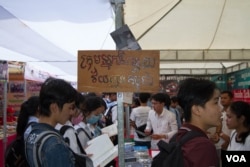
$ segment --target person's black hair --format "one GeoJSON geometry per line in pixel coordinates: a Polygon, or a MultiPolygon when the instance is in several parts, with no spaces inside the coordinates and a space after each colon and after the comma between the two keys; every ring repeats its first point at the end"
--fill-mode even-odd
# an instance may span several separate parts
{"type": "Polygon", "coordinates": [[[178,101],[178,100],[177,96],[173,96],[170,98],[173,103],[179,102],[178,101]]]}
{"type": "Polygon", "coordinates": [[[101,100],[102,106],[104,106],[104,110],[107,110],[107,105],[104,99],[100,98],[101,100]]]}
{"type": "Polygon", "coordinates": [[[117,95],[117,92],[108,92],[106,93],[110,96],[113,95],[117,95]]]}
{"type": "Polygon", "coordinates": [[[98,95],[94,92],[91,92],[87,93],[87,96],[96,96],[98,95]]]}
{"type": "Polygon", "coordinates": [[[193,78],[189,78],[184,80],[180,83],[179,89],[177,95],[179,105],[183,108],[184,112],[184,117],[186,122],[189,122],[191,119],[191,109],[193,105],[198,105],[204,107],[206,103],[207,102],[212,98],[214,91],[214,90],[218,89],[215,83],[211,81],[207,80],[197,79],[193,78]]]}
{"type": "Polygon", "coordinates": [[[39,96],[31,96],[30,98],[22,103],[21,106],[18,118],[16,130],[17,136],[22,136],[24,134],[27,124],[28,124],[29,116],[36,116],[38,113],[39,100],[39,96]]]}
{"type": "Polygon", "coordinates": [[[76,103],[75,104],[77,108],[81,110],[82,109],[84,108],[85,104],[86,97],[81,93],[79,92],[78,91],[76,99],[76,103]]]}
{"type": "Polygon", "coordinates": [[[167,97],[165,93],[155,93],[157,94],[153,94],[151,97],[151,100],[154,100],[161,103],[165,103],[163,104],[166,105],[166,97],[167,97]]]}
{"type": "Polygon", "coordinates": [[[85,106],[83,110],[82,111],[82,112],[85,117],[92,113],[92,112],[98,108],[103,106],[104,104],[104,102],[106,106],[106,104],[103,99],[101,97],[95,96],[89,96],[91,97],[87,97],[85,102],[85,106]]]}
{"type": "Polygon", "coordinates": [[[62,109],[64,104],[67,103],[71,103],[75,101],[76,101],[77,93],[77,91],[67,82],[65,80],[52,78],[49,78],[42,84],[39,96],[40,98],[40,115],[41,115],[49,117],[51,115],[50,106],[51,104],[56,103],[60,109],[62,109]]]}
{"type": "Polygon", "coordinates": [[[244,144],[247,137],[250,133],[250,105],[246,102],[240,101],[236,101],[234,102],[230,105],[230,111],[235,114],[237,118],[241,118],[239,117],[244,116],[245,118],[244,123],[243,121],[244,128],[245,126],[248,130],[247,132],[241,133],[239,134],[239,138],[241,139],[240,141],[236,140],[244,144]]]}
{"type": "Polygon", "coordinates": [[[133,108],[140,106],[140,101],[138,97],[134,97],[133,100],[133,108]]]}
{"type": "Polygon", "coordinates": [[[139,100],[143,103],[147,103],[147,102],[151,95],[150,93],[143,92],[139,94],[139,100]]]}
{"type": "Polygon", "coordinates": [[[170,108],[171,100],[170,96],[166,93],[164,93],[165,97],[165,106],[168,110],[170,108]]]}
{"type": "Polygon", "coordinates": [[[229,90],[225,90],[220,93],[222,94],[228,94],[228,95],[232,100],[234,98],[234,94],[230,91],[229,90]]]}

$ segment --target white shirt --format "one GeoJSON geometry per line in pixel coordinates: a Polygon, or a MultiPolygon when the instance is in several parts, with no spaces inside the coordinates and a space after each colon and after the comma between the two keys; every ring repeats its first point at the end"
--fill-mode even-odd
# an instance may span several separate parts
{"type": "Polygon", "coordinates": [[[236,142],[236,138],[237,134],[236,130],[233,130],[230,137],[230,141],[229,145],[227,149],[227,151],[250,151],[250,135],[248,135],[246,139],[244,144],[242,143],[236,142]]]}
{"type": "MultiPolygon", "coordinates": [[[[26,129],[24,133],[24,139],[26,140],[32,129],[30,125],[26,128],[26,129]]],[[[29,116],[28,123],[28,124],[32,122],[37,122],[40,120],[35,116],[29,116]]]]}
{"type": "MultiPolygon", "coordinates": [[[[177,133],[178,127],[177,129],[176,115],[164,108],[162,113],[159,116],[154,110],[150,110],[149,113],[146,130],[152,130],[153,128],[153,134],[163,134],[167,136],[167,139],[161,139],[168,143],[172,136],[177,133]]],[[[151,148],[154,149],[158,149],[157,143],[160,141],[152,139],[151,142],[151,148]]]]}
{"type": "MultiPolygon", "coordinates": [[[[76,134],[75,136],[76,132],[71,121],[68,121],[64,124],[72,127],[72,128],[67,129],[64,134],[63,136],[66,140],[67,137],[69,140],[69,146],[72,150],[73,151],[76,153],[80,154],[81,152],[79,147],[77,143],[76,134]]],[[[63,125],[62,125],[58,123],[55,128],[55,129],[59,130],[61,129],[63,125]]]]}
{"type": "MultiPolygon", "coordinates": [[[[222,120],[222,130],[221,128],[222,133],[226,134],[227,136],[231,136],[230,135],[232,131],[230,128],[229,130],[226,124],[227,115],[226,117],[226,111],[223,111],[222,114],[222,118],[221,116],[222,120]]],[[[225,142],[223,138],[222,140],[221,136],[219,140],[216,144],[215,142],[215,146],[217,150],[221,149],[221,145],[225,142]]],[[[216,127],[211,127],[213,128],[209,128],[208,131],[209,132],[211,133],[209,134],[215,134],[216,132],[216,127]]]]}
{"type": "Polygon", "coordinates": [[[118,111],[118,106],[116,105],[111,109],[112,115],[112,122],[115,124],[119,122],[117,122],[118,118],[118,113],[117,109],[118,111]]]}
{"type": "Polygon", "coordinates": [[[87,146],[87,142],[91,139],[88,138],[91,137],[92,139],[92,135],[91,132],[89,128],[84,122],[80,122],[80,123],[74,126],[74,127],[77,132],[77,129],[81,128],[86,129],[84,130],[88,133],[89,137],[84,133],[86,132],[81,131],[78,133],[78,137],[83,148],[84,150],[87,146]]]}
{"type": "Polygon", "coordinates": [[[112,105],[109,106],[105,112],[104,116],[105,115],[106,116],[107,115],[110,108],[111,106],[112,108],[111,109],[112,117],[112,121],[114,124],[119,123],[117,121],[118,117],[118,113],[117,109],[118,111],[117,101],[110,102],[112,105]]]}
{"type": "MultiPolygon", "coordinates": [[[[133,108],[131,114],[130,113],[130,118],[133,122],[134,120],[137,127],[141,126],[148,123],[147,122],[149,111],[152,109],[148,106],[138,106],[140,107],[133,108]]],[[[134,132],[134,140],[137,141],[151,141],[151,137],[150,136],[143,138],[139,138],[136,132],[134,132]]]]}

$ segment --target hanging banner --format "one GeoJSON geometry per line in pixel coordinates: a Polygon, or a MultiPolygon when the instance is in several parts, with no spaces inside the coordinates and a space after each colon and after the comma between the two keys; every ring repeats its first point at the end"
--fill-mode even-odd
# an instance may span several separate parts
{"type": "Polygon", "coordinates": [[[9,82],[8,95],[7,94],[8,102],[8,107],[13,107],[15,111],[19,111],[22,103],[24,102],[25,98],[24,85],[24,81],[11,81],[9,82]]]}
{"type": "Polygon", "coordinates": [[[228,74],[227,80],[227,84],[228,90],[241,89],[250,89],[250,70],[248,69],[244,69],[246,70],[243,70],[235,72],[228,74]]]}
{"type": "Polygon", "coordinates": [[[130,92],[154,92],[159,90],[159,51],[134,51],[78,51],[78,90],[82,92],[130,92]]]}
{"type": "Polygon", "coordinates": [[[50,77],[54,77],[54,78],[56,77],[52,75],[47,72],[42,71],[38,69],[33,66],[32,66],[27,63],[26,62],[25,69],[24,78],[27,80],[29,80],[43,82],[48,78],[50,77]]]}
{"type": "Polygon", "coordinates": [[[40,91],[42,83],[42,82],[31,81],[27,81],[26,88],[26,99],[27,99],[32,96],[39,96],[40,91]]]}
{"type": "Polygon", "coordinates": [[[248,103],[250,103],[250,89],[236,89],[232,91],[234,95],[234,101],[244,101],[248,103]]]}

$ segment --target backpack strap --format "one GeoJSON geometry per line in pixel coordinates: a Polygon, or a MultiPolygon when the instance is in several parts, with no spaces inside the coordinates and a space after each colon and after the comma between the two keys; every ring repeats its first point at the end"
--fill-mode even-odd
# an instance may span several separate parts
{"type": "Polygon", "coordinates": [[[110,107],[108,110],[104,115],[107,116],[111,113],[113,107],[117,106],[119,104],[115,104],[111,106],[110,107]]]}
{"type": "Polygon", "coordinates": [[[33,147],[33,155],[35,166],[41,166],[41,161],[42,163],[41,156],[41,151],[44,144],[46,140],[50,138],[51,137],[55,136],[57,137],[61,137],[60,135],[55,132],[51,131],[45,131],[41,133],[40,133],[35,140],[35,145],[37,146],[33,147]]]}
{"type": "Polygon", "coordinates": [[[180,145],[182,145],[188,141],[196,137],[202,137],[204,136],[200,133],[196,131],[191,130],[189,131],[181,138],[179,142],[180,142],[180,145]]]}
{"type": "Polygon", "coordinates": [[[60,129],[59,131],[62,136],[64,135],[66,131],[70,128],[74,128],[72,126],[68,125],[63,125],[60,129]]]}
{"type": "Polygon", "coordinates": [[[30,126],[31,126],[37,123],[38,122],[32,121],[26,124],[28,125],[25,126],[25,130],[30,126]]]}
{"type": "Polygon", "coordinates": [[[89,139],[90,140],[93,138],[91,137],[90,136],[85,129],[80,127],[80,128],[77,129],[77,133],[79,134],[82,130],[89,139]]]}
{"type": "MultiPolygon", "coordinates": [[[[191,129],[184,127],[179,128],[182,129],[183,129],[187,131],[181,138],[179,141],[179,143],[181,146],[188,141],[196,137],[201,137],[204,135],[200,133],[201,132],[191,130],[191,129]]],[[[175,142],[176,140],[177,134],[175,134],[170,140],[170,142],[175,142]]]]}
{"type": "MultiPolygon", "coordinates": [[[[77,133],[73,127],[69,125],[63,125],[60,129],[60,134],[64,137],[65,132],[69,129],[73,129],[75,131],[76,141],[79,148],[81,152],[81,153],[86,154],[86,153],[82,147],[79,139],[77,133]]],[[[66,143],[68,143],[70,146],[70,140],[68,138],[64,138],[66,143]]]]}
{"type": "Polygon", "coordinates": [[[76,138],[78,146],[82,154],[86,154],[86,153],[82,146],[81,145],[80,141],[77,134],[76,133],[76,138]]]}
{"type": "Polygon", "coordinates": [[[177,141],[177,134],[176,134],[170,139],[169,143],[164,142],[166,141],[160,140],[157,144],[160,150],[163,149],[168,152],[170,152],[174,147],[175,149],[175,145],[177,145],[181,147],[183,145],[190,140],[196,137],[204,137],[204,135],[199,132],[195,131],[193,131],[191,129],[187,130],[189,132],[187,132],[183,135],[179,141],[177,141]]]}
{"type": "Polygon", "coordinates": [[[59,131],[60,133],[63,137],[65,141],[68,145],[70,145],[70,141],[68,137],[65,138],[64,135],[67,130],[71,128],[73,129],[73,127],[68,125],[63,125],[60,129],[59,131]]]}

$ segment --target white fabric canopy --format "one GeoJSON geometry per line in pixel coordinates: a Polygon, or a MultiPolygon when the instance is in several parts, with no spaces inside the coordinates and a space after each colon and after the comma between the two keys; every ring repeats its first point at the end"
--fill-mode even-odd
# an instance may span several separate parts
{"type": "Polygon", "coordinates": [[[93,50],[108,49],[115,50],[115,44],[109,34],[115,29],[113,10],[109,1],[110,0],[95,0],[87,1],[78,0],[74,1],[66,0],[62,1],[58,0],[40,0],[36,1],[30,0],[11,0],[0,0],[0,59],[11,60],[18,60],[22,54],[23,62],[29,62],[33,64],[40,65],[42,69],[52,74],[61,76],[62,75],[67,79],[68,77],[73,78],[76,82],[77,68],[77,58],[78,50],[93,50]],[[10,51],[6,54],[6,49],[10,51]],[[11,52],[16,52],[16,54],[11,54],[11,52]],[[51,65],[56,68],[51,69],[51,65]]]}
{"type": "Polygon", "coordinates": [[[156,0],[149,3],[143,3],[143,0],[126,0],[125,9],[125,21],[139,40],[141,47],[145,49],[157,49],[161,50],[170,49],[250,49],[250,21],[250,1],[248,0],[183,0],[179,2],[175,0],[156,0]],[[170,11],[169,7],[174,8],[170,11]],[[138,14],[134,14],[137,12],[141,12],[138,14]]]}
{"type": "MultiPolygon", "coordinates": [[[[161,50],[160,74],[168,74],[168,69],[198,69],[201,73],[202,69],[220,69],[229,67],[250,60],[250,21],[250,0],[244,0],[156,0],[152,1],[138,0],[126,0],[124,6],[124,16],[125,22],[130,28],[137,39],[142,49],[146,50],[150,49],[157,50],[161,50]],[[188,66],[185,65],[185,58],[188,57],[188,66]],[[192,59],[197,62],[191,64],[192,59]]],[[[73,2],[68,0],[61,1],[59,0],[39,0],[35,1],[31,0],[0,0],[0,59],[3,59],[3,55],[9,59],[16,60],[21,55],[36,59],[32,60],[25,59],[24,62],[34,63],[34,61],[49,73],[71,79],[76,80],[77,70],[77,50],[115,50],[115,44],[110,36],[110,32],[113,32],[115,28],[115,23],[113,11],[109,0],[95,0],[87,1],[77,0],[73,2]],[[3,48],[18,54],[18,55],[2,52],[3,48]],[[48,64],[55,68],[53,69],[44,64],[48,64]]]]}
{"type": "Polygon", "coordinates": [[[142,0],[126,0],[126,4],[124,6],[124,14],[125,22],[130,28],[137,39],[142,49],[152,49],[161,50],[161,63],[160,65],[161,73],[169,73],[163,69],[196,69],[198,69],[197,73],[201,74],[201,70],[213,68],[216,69],[223,69],[250,60],[250,30],[250,0],[162,0],[146,1],[142,0]],[[212,53],[208,51],[214,51],[212,53]]]}

